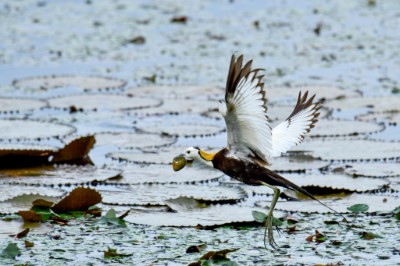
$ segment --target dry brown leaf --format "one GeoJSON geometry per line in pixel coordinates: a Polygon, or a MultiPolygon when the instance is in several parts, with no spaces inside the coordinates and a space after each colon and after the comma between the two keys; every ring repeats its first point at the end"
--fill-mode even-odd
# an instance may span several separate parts
{"type": "Polygon", "coordinates": [[[42,217],[40,215],[33,211],[19,211],[18,214],[23,218],[24,222],[40,222],[42,221],[42,217]]]}
{"type": "Polygon", "coordinates": [[[89,151],[91,150],[95,143],[95,137],[92,135],[88,136],[86,136],[75,139],[66,145],[61,149],[55,153],[53,158],[52,161],[54,163],[60,162],[83,161],[87,160],[89,151]]]}
{"type": "Polygon", "coordinates": [[[72,191],[65,197],[51,208],[54,212],[59,213],[64,213],[70,211],[86,211],[89,207],[94,205],[100,203],[102,199],[101,194],[95,190],[90,188],[78,187],[72,191]]]}
{"type": "Polygon", "coordinates": [[[231,252],[233,252],[239,250],[239,248],[236,248],[232,249],[225,249],[217,251],[212,251],[208,252],[199,259],[201,260],[218,259],[227,259],[227,254],[231,252]]]}
{"type": "Polygon", "coordinates": [[[44,207],[49,207],[53,206],[54,203],[53,202],[42,199],[36,199],[38,200],[34,200],[32,203],[33,206],[44,207]]]}
{"type": "Polygon", "coordinates": [[[30,229],[28,228],[27,228],[26,229],[17,234],[16,237],[17,238],[19,239],[24,237],[29,233],[30,229]]]}

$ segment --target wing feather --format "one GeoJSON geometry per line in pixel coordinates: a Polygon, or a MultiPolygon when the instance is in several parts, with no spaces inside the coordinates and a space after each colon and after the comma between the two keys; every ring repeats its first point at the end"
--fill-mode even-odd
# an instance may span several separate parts
{"type": "Polygon", "coordinates": [[[286,120],[282,122],[272,129],[272,149],[271,156],[276,157],[281,155],[281,153],[285,152],[293,146],[298,144],[302,142],[306,134],[314,127],[318,120],[319,113],[318,110],[322,107],[320,102],[313,103],[315,95],[308,99],[308,90],[303,96],[299,93],[298,99],[295,107],[293,111],[286,120]]]}
{"type": "Polygon", "coordinates": [[[235,152],[240,152],[266,162],[272,148],[272,137],[270,124],[266,112],[267,112],[265,92],[263,88],[264,84],[262,81],[263,75],[259,75],[260,69],[251,69],[252,61],[247,62],[242,68],[243,60],[243,56],[239,56],[237,60],[232,56],[231,62],[228,74],[225,98],[225,102],[220,105],[220,111],[224,117],[226,123],[228,136],[228,147],[235,152]]]}

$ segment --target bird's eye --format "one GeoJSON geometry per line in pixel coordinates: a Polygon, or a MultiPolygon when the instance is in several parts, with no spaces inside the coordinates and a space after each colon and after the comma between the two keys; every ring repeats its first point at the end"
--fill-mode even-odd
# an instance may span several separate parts
{"type": "Polygon", "coordinates": [[[186,151],[187,154],[191,154],[190,153],[189,149],[188,151],[186,151]]]}

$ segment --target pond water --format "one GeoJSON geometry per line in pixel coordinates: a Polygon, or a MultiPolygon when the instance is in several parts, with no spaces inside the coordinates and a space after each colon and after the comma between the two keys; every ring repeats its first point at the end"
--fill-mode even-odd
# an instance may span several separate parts
{"type": "Polygon", "coordinates": [[[389,265],[400,264],[399,221],[394,210],[400,205],[400,131],[400,96],[399,3],[395,1],[337,1],[322,4],[317,1],[250,2],[216,1],[36,1],[2,1],[0,5],[0,153],[0,253],[11,243],[17,243],[21,253],[15,260],[0,258],[0,265],[23,263],[37,265],[85,264],[184,265],[197,261],[208,251],[241,248],[228,254],[228,265],[327,265],[360,264],[389,265]],[[323,103],[319,122],[302,144],[272,162],[271,168],[309,191],[347,217],[349,223],[341,222],[341,216],[328,213],[328,209],[290,191],[277,204],[275,213],[283,222],[275,236],[280,250],[265,249],[263,242],[264,228],[256,224],[252,215],[253,210],[265,212],[272,199],[272,192],[267,188],[246,186],[216,171],[193,166],[176,173],[172,171],[171,160],[188,146],[200,146],[207,150],[218,150],[226,144],[225,122],[217,111],[218,100],[223,98],[230,57],[233,53],[244,54],[245,60],[253,59],[253,66],[265,68],[269,112],[273,125],[286,118],[296,101],[299,90],[314,92],[323,103]],[[125,227],[99,223],[97,218],[75,219],[63,226],[46,222],[32,227],[27,237],[22,239],[10,238],[28,226],[14,213],[28,209],[37,197],[56,201],[78,186],[91,186],[103,194],[103,214],[114,208],[119,215],[130,209],[125,227]],[[346,208],[356,204],[368,204],[368,211],[355,216],[346,208]],[[126,256],[105,258],[104,253],[109,247],[126,256]],[[200,253],[186,253],[187,247],[207,244],[200,253]],[[90,149],[85,165],[71,164],[69,159],[82,159],[90,149]],[[83,148],[77,153],[70,143],[78,143],[83,148]],[[24,239],[35,243],[33,247],[25,247],[24,239]],[[305,201],[289,201],[290,197],[300,197],[305,201]],[[323,234],[323,240],[318,240],[316,229],[323,234]],[[97,140],[92,147],[91,135],[97,140]]]}

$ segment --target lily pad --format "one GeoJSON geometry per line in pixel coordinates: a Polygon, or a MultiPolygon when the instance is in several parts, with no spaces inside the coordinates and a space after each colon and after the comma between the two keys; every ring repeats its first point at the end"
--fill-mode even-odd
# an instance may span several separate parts
{"type": "Polygon", "coordinates": [[[172,159],[175,155],[180,154],[185,150],[185,147],[180,147],[173,146],[169,147],[164,147],[155,149],[139,150],[132,151],[128,152],[115,152],[107,155],[107,156],[120,161],[124,161],[132,163],[156,164],[171,164],[172,159]]]}
{"type": "Polygon", "coordinates": [[[16,140],[27,139],[42,139],[58,137],[62,137],[68,135],[76,131],[74,127],[67,125],[55,123],[41,122],[37,121],[14,119],[16,120],[0,120],[0,139],[16,140]]]}
{"type": "MultiPolygon", "coordinates": [[[[213,205],[205,208],[193,208],[184,212],[174,212],[176,213],[166,212],[132,211],[125,219],[128,222],[136,224],[141,224],[157,226],[171,226],[175,227],[192,226],[196,226],[200,225],[205,227],[210,226],[212,227],[217,226],[222,226],[227,224],[236,223],[254,222],[252,215],[252,210],[265,211],[265,209],[235,206],[233,205],[213,205]]],[[[277,211],[273,215],[278,216],[283,214],[277,211]]]]}
{"type": "Polygon", "coordinates": [[[393,143],[369,140],[345,139],[335,139],[317,140],[307,140],[290,150],[295,151],[302,151],[316,158],[320,158],[324,160],[349,161],[355,162],[360,161],[369,161],[393,159],[400,157],[399,151],[400,149],[400,143],[393,143]]]}
{"type": "Polygon", "coordinates": [[[395,112],[375,113],[371,113],[358,116],[357,119],[358,119],[362,121],[369,121],[386,122],[396,124],[400,124],[400,110],[395,112]]]}
{"type": "Polygon", "coordinates": [[[392,96],[370,97],[360,97],[341,99],[336,100],[328,102],[324,105],[326,107],[338,110],[342,110],[346,109],[346,110],[366,108],[370,111],[377,112],[399,111],[400,109],[399,105],[400,97],[391,95],[392,96]]]}
{"type": "Polygon", "coordinates": [[[267,88],[267,94],[269,101],[276,102],[288,102],[292,103],[296,101],[298,94],[300,91],[304,93],[309,90],[309,95],[313,95],[316,94],[316,100],[324,99],[329,100],[347,98],[361,96],[359,92],[347,90],[344,90],[340,88],[332,86],[326,86],[314,85],[316,86],[308,85],[304,86],[294,87],[273,87],[267,88]]]}
{"type": "MultiPolygon", "coordinates": [[[[1,187],[0,185],[0,202],[14,198],[18,196],[26,195],[40,195],[38,196],[33,196],[34,199],[29,202],[30,205],[29,209],[32,205],[32,201],[33,201],[42,195],[43,196],[55,198],[56,197],[61,197],[64,193],[64,191],[57,189],[48,187],[28,186],[6,186],[2,185],[1,187]]],[[[29,197],[28,201],[31,199],[29,197]]]]}
{"type": "Polygon", "coordinates": [[[87,95],[80,95],[68,96],[50,99],[48,100],[50,106],[55,108],[69,110],[73,107],[77,109],[82,109],[87,111],[108,110],[116,111],[119,110],[126,110],[146,108],[158,106],[162,103],[161,100],[156,99],[152,98],[147,98],[131,97],[123,95],[105,94],[91,94],[87,95]]]}
{"type": "Polygon", "coordinates": [[[385,127],[379,124],[368,122],[355,121],[335,120],[328,120],[322,119],[318,121],[318,122],[315,128],[313,128],[309,134],[313,137],[324,137],[347,136],[355,136],[382,131],[385,127]]]}
{"type": "Polygon", "coordinates": [[[122,88],[126,85],[126,81],[118,79],[106,77],[86,76],[82,76],[64,75],[62,76],[57,76],[31,77],[22,79],[14,80],[13,85],[17,87],[26,88],[37,91],[47,90],[55,88],[66,87],[76,87],[81,88],[87,90],[104,90],[122,88]]]}
{"type": "Polygon", "coordinates": [[[323,175],[310,173],[312,174],[302,174],[298,175],[290,174],[285,174],[284,177],[296,184],[302,187],[307,187],[330,188],[340,190],[346,190],[351,191],[362,192],[374,190],[378,189],[389,184],[388,180],[362,177],[353,177],[348,175],[334,174],[327,174],[323,175]]]}
{"type": "MultiPolygon", "coordinates": [[[[369,206],[368,213],[381,212],[389,212],[393,211],[396,207],[400,206],[400,199],[396,197],[385,196],[369,194],[354,194],[344,197],[335,198],[327,199],[321,199],[321,201],[338,212],[341,213],[350,213],[350,211],[346,208],[355,204],[366,204],[369,206]]],[[[315,213],[327,213],[331,212],[331,211],[317,202],[312,200],[304,200],[302,201],[277,201],[276,209],[284,211],[296,212],[315,213]]],[[[269,206],[270,202],[258,202],[256,205],[260,207],[269,206]]]]}
{"type": "Polygon", "coordinates": [[[182,85],[177,85],[173,86],[147,86],[128,89],[127,92],[136,96],[154,97],[158,97],[164,99],[208,99],[212,98],[221,97],[225,92],[223,88],[212,86],[204,86],[182,85]]]}
{"type": "Polygon", "coordinates": [[[171,165],[131,165],[133,166],[128,166],[124,169],[124,173],[122,174],[122,178],[116,181],[109,181],[114,182],[128,184],[154,184],[177,183],[188,183],[206,181],[216,180],[222,176],[222,173],[218,171],[213,169],[192,167],[186,167],[182,170],[178,172],[174,172],[171,165]]]}
{"type": "MultiPolygon", "coordinates": [[[[32,206],[32,202],[38,199],[43,199],[49,201],[56,201],[60,198],[59,197],[51,196],[47,196],[43,194],[34,194],[36,189],[32,189],[32,194],[21,194],[10,199],[0,202],[0,213],[5,214],[7,214],[16,213],[20,211],[29,210],[32,206]]],[[[56,194],[58,192],[55,190],[51,192],[50,188],[46,188],[49,189],[45,192],[49,194],[52,193],[56,194]]],[[[62,196],[63,192],[60,192],[59,191],[58,195],[62,196]]],[[[7,189],[10,189],[9,185],[7,189]]]]}
{"type": "Polygon", "coordinates": [[[246,197],[246,193],[238,187],[219,186],[189,185],[178,185],[165,184],[163,185],[141,186],[132,186],[124,188],[124,190],[114,191],[100,190],[103,197],[103,203],[107,204],[130,205],[165,205],[164,201],[173,198],[182,197],[186,197],[209,202],[227,202],[234,203],[246,197]]]}
{"type": "Polygon", "coordinates": [[[7,113],[12,113],[10,114],[19,113],[23,113],[37,109],[39,109],[47,106],[48,105],[46,101],[42,100],[28,99],[6,98],[0,98],[0,113],[6,114],[7,113]]]}
{"type": "Polygon", "coordinates": [[[313,169],[321,169],[327,167],[329,164],[329,162],[319,160],[308,156],[297,155],[295,156],[284,156],[272,158],[270,160],[271,166],[270,164],[269,168],[275,171],[279,171],[288,172],[293,171],[293,172],[310,170],[313,169]]]}
{"type": "Polygon", "coordinates": [[[156,134],[143,134],[137,133],[126,132],[122,133],[104,133],[96,134],[96,146],[107,145],[114,145],[120,148],[131,149],[135,148],[158,147],[167,146],[172,144],[176,141],[176,137],[164,135],[156,134]]]}
{"type": "Polygon", "coordinates": [[[163,99],[162,104],[156,107],[144,109],[136,110],[129,112],[138,116],[146,116],[155,115],[172,114],[176,115],[183,114],[199,114],[218,108],[218,102],[214,101],[201,100],[183,99],[163,99]]]}
{"type": "Polygon", "coordinates": [[[358,176],[377,177],[387,177],[400,176],[400,165],[397,163],[386,163],[375,162],[371,163],[351,163],[351,167],[345,169],[346,173],[358,176]]]}
{"type": "Polygon", "coordinates": [[[52,186],[61,185],[79,185],[91,183],[98,181],[105,181],[119,176],[121,172],[117,170],[105,168],[100,168],[89,165],[84,166],[66,165],[59,165],[57,166],[51,166],[20,169],[10,169],[0,170],[0,183],[7,184],[52,186]]]}
{"type": "Polygon", "coordinates": [[[100,193],[93,189],[89,188],[82,187],[78,187],[71,191],[67,196],[62,199],[57,203],[50,208],[57,213],[64,213],[70,211],[86,211],[90,207],[95,205],[101,202],[102,198],[100,193]]]}
{"type": "Polygon", "coordinates": [[[173,136],[193,137],[200,136],[199,137],[216,135],[225,131],[225,124],[220,121],[216,121],[212,119],[204,117],[192,115],[177,116],[171,115],[164,115],[160,116],[154,116],[145,118],[137,121],[135,126],[138,130],[149,133],[165,134],[173,136]]]}

